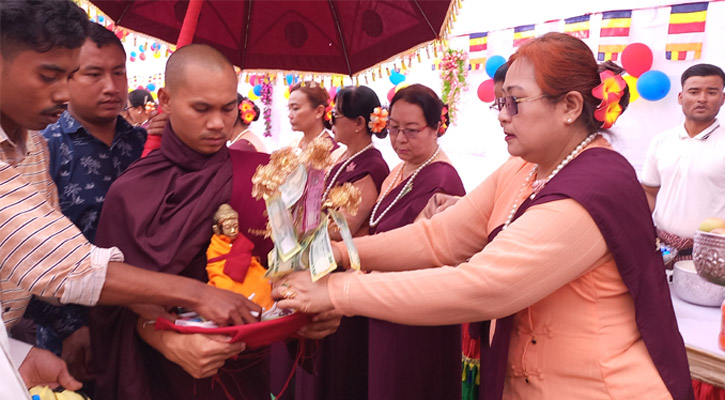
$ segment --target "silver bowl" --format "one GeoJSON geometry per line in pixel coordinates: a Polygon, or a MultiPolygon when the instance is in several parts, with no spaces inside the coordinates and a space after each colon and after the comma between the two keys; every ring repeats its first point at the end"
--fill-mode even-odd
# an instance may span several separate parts
{"type": "Polygon", "coordinates": [[[711,282],[720,285],[725,285],[725,235],[716,234],[700,231],[696,231],[694,238],[693,255],[693,259],[695,267],[699,275],[711,282]]]}
{"type": "Polygon", "coordinates": [[[716,285],[707,281],[698,275],[692,260],[680,261],[675,263],[673,271],[672,282],[672,289],[677,296],[686,301],[695,304],[705,306],[720,306],[725,299],[725,286],[716,285]]]}

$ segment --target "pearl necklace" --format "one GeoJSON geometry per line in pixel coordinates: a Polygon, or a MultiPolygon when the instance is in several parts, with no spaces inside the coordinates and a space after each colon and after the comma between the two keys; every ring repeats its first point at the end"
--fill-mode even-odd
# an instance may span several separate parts
{"type": "MultiPolygon", "coordinates": [[[[326,198],[329,192],[335,184],[339,176],[346,167],[357,157],[374,146],[372,142],[346,160],[343,163],[336,173],[330,181],[323,194],[322,199],[323,203],[326,198]]],[[[339,161],[344,155],[343,153],[335,162],[334,165],[337,165],[339,161]]],[[[326,174],[326,178],[329,177],[329,170],[326,174]]]]}
{"type": "Polygon", "coordinates": [[[413,181],[420,171],[432,162],[436,158],[440,151],[440,146],[438,146],[436,150],[430,158],[428,159],[415,170],[407,180],[404,186],[395,198],[385,210],[380,215],[376,220],[374,217],[381,203],[390,191],[397,180],[402,177],[402,172],[405,166],[405,162],[401,167],[396,175],[395,179],[390,182],[384,193],[376,203],[370,216],[369,223],[370,227],[376,227],[379,223],[393,206],[404,196],[412,185],[413,181]]]}
{"type": "Polygon", "coordinates": [[[247,129],[246,129],[237,135],[234,139],[229,142],[228,147],[230,146],[240,139],[245,133],[249,131],[248,127],[247,129]]]}
{"type": "MultiPolygon", "coordinates": [[[[546,179],[542,179],[534,181],[533,185],[533,193],[528,197],[532,200],[554,176],[560,172],[563,168],[598,136],[598,133],[593,133],[588,136],[563,160],[562,160],[546,179]]],[[[515,201],[507,219],[502,229],[505,230],[511,222],[518,209],[520,199],[522,194],[532,178],[538,172],[538,165],[534,165],[534,166],[526,178],[516,197],[515,201]]]]}

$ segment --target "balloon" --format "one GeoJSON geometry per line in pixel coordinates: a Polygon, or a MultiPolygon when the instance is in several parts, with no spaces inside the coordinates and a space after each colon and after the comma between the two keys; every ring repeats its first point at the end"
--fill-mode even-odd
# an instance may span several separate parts
{"type": "Polygon", "coordinates": [[[284,95],[285,99],[289,99],[290,95],[290,87],[286,87],[284,93],[284,95]]]}
{"type": "Polygon", "coordinates": [[[149,92],[153,92],[157,89],[156,88],[155,84],[151,83],[149,83],[146,87],[146,88],[149,92]]]}
{"type": "Polygon", "coordinates": [[[139,45],[139,51],[143,53],[145,50],[143,45],[139,45]]]}
{"type": "Polygon", "coordinates": [[[637,100],[640,96],[640,95],[637,89],[637,84],[638,78],[635,77],[630,75],[626,75],[625,77],[624,75],[624,80],[626,81],[629,88],[629,92],[630,96],[629,103],[632,103],[637,100]]]}
{"type": "Polygon", "coordinates": [[[387,96],[388,102],[392,102],[392,100],[396,92],[395,90],[396,88],[395,86],[388,91],[387,96]]]}
{"type": "Polygon", "coordinates": [[[99,15],[98,18],[98,22],[101,23],[105,20],[105,17],[103,15],[99,15]]]}
{"type": "Polygon", "coordinates": [[[671,85],[669,77],[661,71],[651,70],[642,74],[637,81],[637,89],[641,97],[650,101],[656,101],[665,97],[669,92],[671,85]]]}
{"type": "Polygon", "coordinates": [[[495,55],[491,57],[486,61],[485,69],[490,78],[494,77],[495,73],[498,69],[500,67],[507,62],[505,58],[499,55],[495,55]]]}
{"type": "Polygon", "coordinates": [[[138,85],[136,89],[145,89],[142,85],[138,85]]]}
{"type": "Polygon", "coordinates": [[[330,98],[334,99],[338,91],[338,88],[334,86],[332,86],[328,91],[330,98]]]}
{"type": "Polygon", "coordinates": [[[396,86],[402,82],[406,79],[405,75],[404,75],[397,71],[393,71],[390,76],[389,78],[391,83],[396,86]]]}
{"type": "Polygon", "coordinates": [[[154,53],[154,57],[158,59],[158,57],[159,59],[161,55],[159,51],[157,51],[154,53]]]}
{"type": "Polygon", "coordinates": [[[143,61],[144,60],[146,59],[145,53],[141,53],[139,56],[139,59],[143,61]]]}
{"type": "Polygon", "coordinates": [[[651,69],[653,60],[653,55],[651,49],[646,45],[642,43],[634,43],[627,46],[622,53],[621,60],[622,65],[629,75],[635,77],[639,77],[644,73],[651,69]]]}
{"type": "Polygon", "coordinates": [[[294,83],[295,79],[294,80],[294,75],[290,74],[287,74],[285,78],[287,83],[287,86],[291,86],[294,83]]]}
{"type": "Polygon", "coordinates": [[[403,82],[396,85],[395,89],[395,93],[396,93],[400,90],[409,86],[410,84],[403,82]]]}
{"type": "Polygon", "coordinates": [[[135,62],[136,60],[137,59],[133,56],[132,55],[129,59],[130,62],[135,62]]]}
{"type": "Polygon", "coordinates": [[[251,100],[255,101],[259,99],[260,98],[256,93],[255,95],[254,89],[250,89],[247,95],[247,97],[251,100]]]}
{"type": "Polygon", "coordinates": [[[134,58],[137,57],[137,53],[134,51],[133,51],[130,53],[130,57],[134,58]]]}
{"type": "Polygon", "coordinates": [[[257,84],[253,86],[253,91],[257,97],[261,96],[262,92],[262,88],[261,84],[257,84]]]}
{"type": "Polygon", "coordinates": [[[257,83],[257,77],[256,75],[253,75],[249,76],[249,83],[253,86],[255,86],[257,83]]]}
{"type": "Polygon", "coordinates": [[[482,82],[479,86],[477,90],[477,94],[479,99],[483,102],[493,102],[495,98],[494,89],[494,83],[493,79],[489,79],[482,82]]]}

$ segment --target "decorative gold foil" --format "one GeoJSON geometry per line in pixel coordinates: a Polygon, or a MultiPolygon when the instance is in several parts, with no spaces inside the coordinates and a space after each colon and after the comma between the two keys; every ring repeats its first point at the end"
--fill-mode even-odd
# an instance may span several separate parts
{"type": "Polygon", "coordinates": [[[331,157],[331,153],[333,146],[332,142],[326,138],[316,138],[305,147],[301,157],[303,162],[307,164],[312,168],[324,171],[332,165],[333,161],[331,157]]]}
{"type": "Polygon", "coordinates": [[[329,192],[327,198],[323,204],[323,208],[331,208],[337,210],[345,209],[350,215],[356,215],[359,206],[361,202],[361,195],[359,189],[349,182],[347,182],[342,185],[332,188],[329,192]]]}

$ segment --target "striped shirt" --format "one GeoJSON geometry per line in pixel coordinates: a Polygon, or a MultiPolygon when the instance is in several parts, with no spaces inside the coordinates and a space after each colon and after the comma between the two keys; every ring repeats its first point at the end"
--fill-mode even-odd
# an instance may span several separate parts
{"type": "Polygon", "coordinates": [[[105,279],[108,261],[123,261],[123,256],[117,248],[105,249],[97,248],[86,241],[81,232],[59,211],[57,189],[48,172],[48,149],[43,137],[37,132],[23,132],[15,144],[0,127],[0,298],[2,317],[8,329],[21,319],[32,294],[59,299],[63,303],[93,305],[98,301],[105,279]]]}

